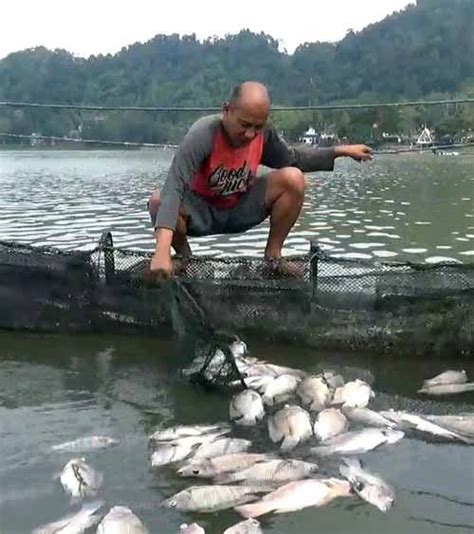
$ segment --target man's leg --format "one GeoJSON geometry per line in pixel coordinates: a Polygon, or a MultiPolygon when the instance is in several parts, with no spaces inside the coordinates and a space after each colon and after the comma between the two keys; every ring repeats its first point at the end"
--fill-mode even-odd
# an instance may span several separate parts
{"type": "MultiPolygon", "coordinates": [[[[181,205],[180,208],[175,231],[173,235],[172,246],[177,254],[185,258],[191,256],[191,249],[187,237],[187,218],[183,207],[181,205]]],[[[155,190],[152,194],[148,203],[148,207],[151,218],[153,222],[160,205],[160,190],[155,190]]]]}
{"type": "Polygon", "coordinates": [[[265,206],[270,213],[270,230],[265,252],[265,256],[270,259],[280,259],[283,244],[291,229],[294,225],[301,211],[303,203],[306,184],[306,179],[303,173],[299,169],[292,167],[287,167],[272,172],[268,175],[266,192],[265,193],[265,206]]]}

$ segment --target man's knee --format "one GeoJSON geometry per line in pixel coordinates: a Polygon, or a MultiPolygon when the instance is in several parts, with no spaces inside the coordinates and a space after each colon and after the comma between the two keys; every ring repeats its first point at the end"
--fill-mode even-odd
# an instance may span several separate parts
{"type": "Polygon", "coordinates": [[[304,194],[307,184],[306,176],[301,170],[295,167],[285,167],[278,171],[282,187],[286,190],[302,195],[304,194]]]}

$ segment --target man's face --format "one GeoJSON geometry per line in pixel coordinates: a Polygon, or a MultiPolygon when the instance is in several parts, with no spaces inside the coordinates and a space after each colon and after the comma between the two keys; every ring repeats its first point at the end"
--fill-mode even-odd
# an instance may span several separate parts
{"type": "Polygon", "coordinates": [[[235,147],[241,147],[251,142],[263,129],[267,121],[269,113],[268,106],[258,106],[248,109],[238,104],[233,104],[225,103],[223,110],[223,126],[231,144],[235,147]]]}

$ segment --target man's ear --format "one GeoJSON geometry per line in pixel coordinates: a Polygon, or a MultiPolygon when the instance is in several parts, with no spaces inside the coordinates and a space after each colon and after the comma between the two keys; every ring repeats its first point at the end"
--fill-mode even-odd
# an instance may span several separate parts
{"type": "Polygon", "coordinates": [[[230,103],[226,101],[223,105],[223,107],[222,109],[224,114],[228,114],[231,109],[231,105],[230,103]]]}

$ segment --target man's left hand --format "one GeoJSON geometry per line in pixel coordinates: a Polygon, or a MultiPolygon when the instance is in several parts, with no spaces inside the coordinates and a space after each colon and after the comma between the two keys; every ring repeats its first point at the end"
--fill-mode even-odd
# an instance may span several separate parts
{"type": "Polygon", "coordinates": [[[343,145],[335,147],[334,151],[336,157],[341,156],[345,156],[350,157],[356,161],[368,161],[373,159],[373,152],[371,148],[365,145],[362,144],[358,145],[343,145]]]}

